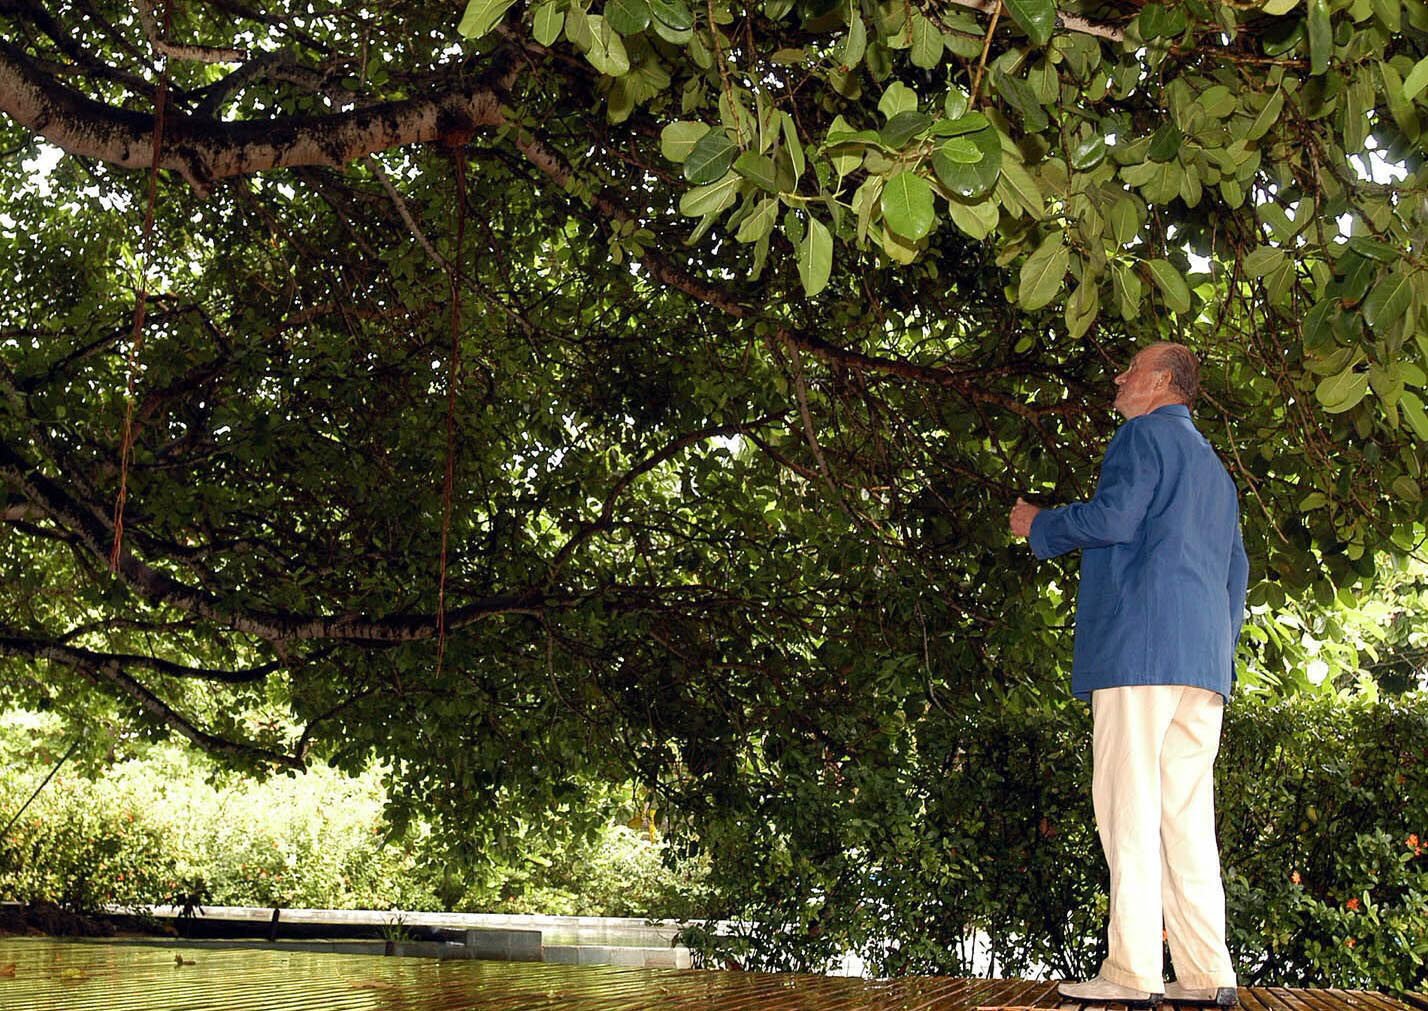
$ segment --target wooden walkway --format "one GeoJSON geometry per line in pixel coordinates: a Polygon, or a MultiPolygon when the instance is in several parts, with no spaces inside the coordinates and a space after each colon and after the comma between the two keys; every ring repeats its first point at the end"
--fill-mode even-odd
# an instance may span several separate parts
{"type": "MultiPolygon", "coordinates": [[[[682,1008],[715,1011],[872,1011],[1020,1011],[1058,1007],[1054,984],[1041,982],[968,980],[938,977],[913,977],[882,981],[808,975],[633,969],[459,960],[444,961],[256,950],[193,950],[176,955],[174,949],[122,944],[68,943],[28,939],[0,939],[0,1008],[4,1011],[545,1011],[675,1011],[682,1008]]],[[[1402,1001],[1375,992],[1242,988],[1239,994],[1244,1011],[1428,1011],[1428,999],[1413,995],[1402,1001]]]]}

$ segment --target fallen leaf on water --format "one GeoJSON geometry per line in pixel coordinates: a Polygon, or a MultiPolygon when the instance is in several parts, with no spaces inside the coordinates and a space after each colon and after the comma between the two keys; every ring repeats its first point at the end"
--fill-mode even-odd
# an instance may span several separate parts
{"type": "Polygon", "coordinates": [[[15,978],[17,974],[17,964],[12,962],[0,966],[0,978],[15,978]]]}
{"type": "Polygon", "coordinates": [[[349,988],[363,990],[374,990],[388,992],[399,990],[396,985],[388,982],[376,980],[368,981],[356,981],[349,984],[349,988]]]}

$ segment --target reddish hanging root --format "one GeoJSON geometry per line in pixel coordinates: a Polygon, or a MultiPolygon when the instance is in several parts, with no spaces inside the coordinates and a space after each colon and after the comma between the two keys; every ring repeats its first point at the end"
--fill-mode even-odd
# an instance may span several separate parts
{"type": "MultiPolygon", "coordinates": [[[[119,485],[113,515],[114,537],[109,561],[110,573],[117,573],[122,555],[124,509],[127,498],[127,474],[133,453],[134,431],[133,423],[139,352],[142,342],[147,303],[147,274],[152,242],[151,238],[155,220],[159,163],[161,158],[168,90],[167,64],[165,62],[157,92],[147,206],[141,233],[139,272],[139,284],[131,331],[127,370],[125,411],[121,437],[119,485]]],[[[165,36],[168,31],[170,16],[166,5],[163,16],[165,36]]]]}
{"type": "Polygon", "coordinates": [[[461,317],[461,271],[467,201],[464,155],[460,147],[453,147],[452,154],[458,192],[458,207],[455,252],[448,269],[451,292],[450,319],[450,340],[446,424],[446,445],[437,618],[437,647],[436,674],[440,674],[444,658],[446,642],[446,590],[448,563],[448,548],[454,501],[455,427],[457,393],[461,363],[459,337],[461,317]]]}

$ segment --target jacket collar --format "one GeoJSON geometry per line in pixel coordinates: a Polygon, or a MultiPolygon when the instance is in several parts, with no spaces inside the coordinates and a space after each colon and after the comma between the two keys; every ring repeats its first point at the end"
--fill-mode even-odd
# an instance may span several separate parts
{"type": "Polygon", "coordinates": [[[1150,414],[1160,414],[1177,416],[1191,421],[1191,414],[1187,405],[1178,403],[1161,406],[1150,414]]]}

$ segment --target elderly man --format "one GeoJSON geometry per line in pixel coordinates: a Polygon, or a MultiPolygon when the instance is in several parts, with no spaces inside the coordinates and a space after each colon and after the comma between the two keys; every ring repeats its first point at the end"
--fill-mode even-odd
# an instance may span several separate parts
{"type": "Polygon", "coordinates": [[[1019,499],[1010,514],[1011,529],[1042,559],[1082,550],[1072,677],[1073,694],[1091,702],[1093,717],[1093,800],[1097,826],[1110,874],[1108,956],[1094,980],[1059,986],[1064,999],[1150,1005],[1162,1001],[1227,1006],[1236,1003],[1236,978],[1225,943],[1225,903],[1214,827],[1212,767],[1218,748],[1223,709],[1232,689],[1235,648],[1243,619],[1248,565],[1239,529],[1237,491],[1218,456],[1192,423],[1190,409],[1198,391],[1198,361],[1186,347],[1162,342],[1142,349],[1116,381],[1115,409],[1127,419],[1108,445],[1096,494],[1090,501],[1044,510],[1019,499]],[[1163,985],[1162,935],[1168,940],[1177,980],[1163,985]]]}

